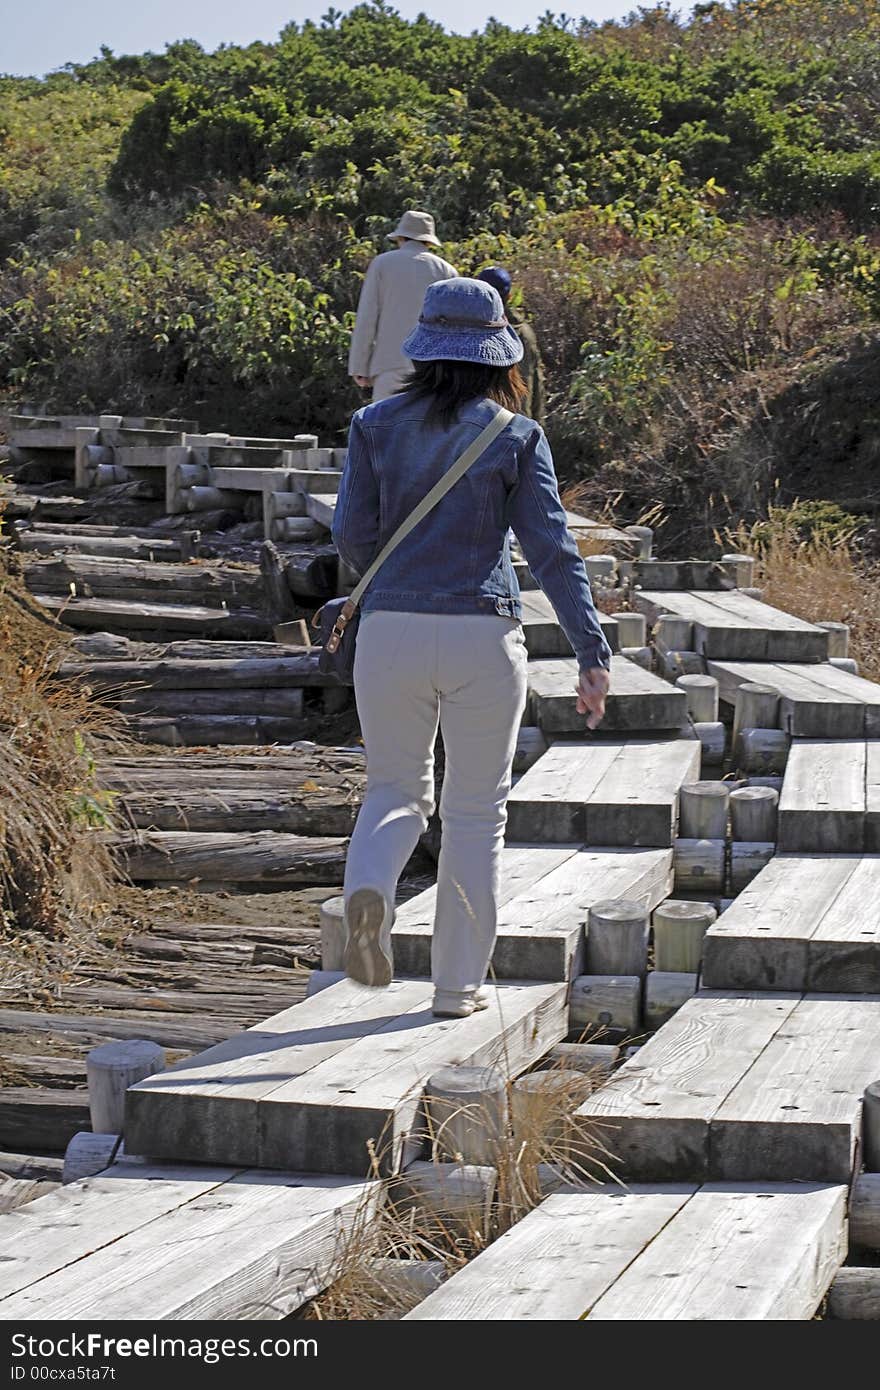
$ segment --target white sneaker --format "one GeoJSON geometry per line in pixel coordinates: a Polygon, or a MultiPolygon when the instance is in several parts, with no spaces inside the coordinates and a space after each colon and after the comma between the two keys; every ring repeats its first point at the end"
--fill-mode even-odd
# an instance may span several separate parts
{"type": "Polygon", "coordinates": [[[465,996],[455,993],[445,993],[439,990],[435,992],[432,1008],[432,1012],[435,1017],[467,1017],[476,1012],[486,1010],[489,1006],[489,998],[487,992],[483,989],[478,989],[471,994],[465,996]]]}
{"type": "Polygon", "coordinates": [[[365,887],[354,891],[345,906],[345,919],[347,938],[344,954],[344,969],[349,978],[369,986],[388,986],[393,979],[393,964],[391,942],[392,915],[383,894],[377,889],[365,887]]]}

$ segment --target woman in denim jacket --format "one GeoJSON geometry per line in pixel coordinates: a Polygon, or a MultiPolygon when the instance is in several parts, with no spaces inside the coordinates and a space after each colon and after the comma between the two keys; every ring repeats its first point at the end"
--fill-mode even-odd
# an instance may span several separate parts
{"type": "MultiPolygon", "coordinates": [[[[568,531],[547,440],[535,421],[517,414],[438,504],[393,551],[363,598],[353,677],[367,756],[367,793],[351,839],[345,875],[346,972],[367,985],[386,985],[392,980],[391,929],[397,881],[433,811],[433,747],[439,723],[446,757],[441,805],[442,833],[432,951],[435,1015],[463,1017],[486,1005],[484,982],[496,935],[499,871],[513,756],[526,696],[526,655],[518,585],[510,558],[509,537],[512,528],[536,580],[549,598],[579,661],[578,710],[592,729],[603,717],[611,652],[601,630],[583,563],[568,531]]],[[[336,507],[332,536],[344,561],[361,574],[403,520],[502,407],[517,412],[523,388],[516,366],[523,350],[493,286],[458,277],[428,287],[419,324],[402,346],[416,367],[404,392],[359,410],[352,419],[348,454],[336,507]]]]}

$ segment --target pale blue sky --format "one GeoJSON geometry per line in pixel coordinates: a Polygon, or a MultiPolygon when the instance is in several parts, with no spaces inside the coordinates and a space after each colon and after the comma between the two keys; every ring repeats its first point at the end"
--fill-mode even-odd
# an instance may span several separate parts
{"type": "MultiPolygon", "coordinates": [[[[330,0],[0,0],[0,72],[39,76],[68,62],[84,62],[95,56],[103,43],[117,53],[162,52],[167,43],[183,38],[195,38],[209,51],[224,43],[246,43],[257,39],[271,41],[290,20],[318,19],[330,6],[330,0]]],[[[420,0],[400,0],[394,7],[407,18],[425,12],[454,31],[468,33],[481,27],[493,15],[516,28],[531,26],[546,9],[598,20],[621,17],[635,8],[635,0],[569,0],[569,4],[549,5],[540,0],[420,0]]],[[[350,0],[336,0],[336,9],[350,10],[350,0]]]]}

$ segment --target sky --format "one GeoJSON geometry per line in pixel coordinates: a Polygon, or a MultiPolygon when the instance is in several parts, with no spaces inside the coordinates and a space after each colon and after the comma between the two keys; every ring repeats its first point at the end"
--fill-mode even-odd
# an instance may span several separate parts
{"type": "MultiPolygon", "coordinates": [[[[242,44],[256,40],[273,41],[290,20],[319,19],[331,5],[331,0],[145,0],[0,0],[0,73],[40,76],[69,62],[85,62],[97,55],[103,43],[117,53],[162,52],[168,42],[191,37],[211,51],[222,43],[242,44]]],[[[636,0],[569,0],[570,10],[562,2],[558,8],[544,0],[396,0],[395,8],[408,19],[423,11],[455,32],[469,33],[481,28],[491,15],[516,28],[534,25],[536,18],[548,9],[600,21],[625,15],[636,7],[636,0]]],[[[352,7],[350,0],[336,0],[335,8],[345,11],[352,7]]]]}

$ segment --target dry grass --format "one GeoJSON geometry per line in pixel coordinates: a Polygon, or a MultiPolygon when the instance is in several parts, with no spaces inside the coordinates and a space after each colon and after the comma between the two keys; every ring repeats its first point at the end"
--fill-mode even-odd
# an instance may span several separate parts
{"type": "Polygon", "coordinates": [[[858,662],[861,675],[873,680],[880,680],[880,569],[861,560],[852,533],[817,534],[805,540],[784,508],[771,508],[769,521],[727,532],[723,538],[724,548],[756,555],[756,583],[764,592],[765,601],[808,621],[840,621],[850,627],[849,653],[858,662]]]}
{"type": "Polygon", "coordinates": [[[30,598],[15,571],[14,561],[0,549],[0,906],[0,987],[22,993],[45,991],[54,975],[82,951],[98,918],[107,910],[116,873],[109,855],[93,832],[112,825],[112,798],[96,786],[94,752],[101,738],[118,738],[119,718],[95,701],[85,687],[59,683],[51,677],[65,646],[65,634],[30,598]]]}

